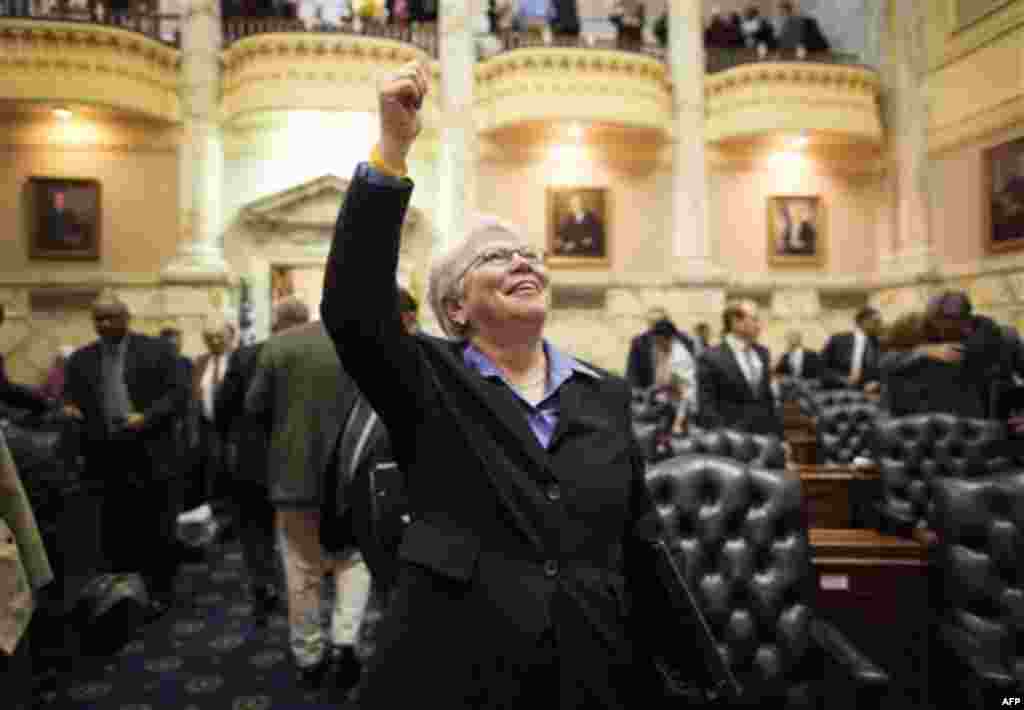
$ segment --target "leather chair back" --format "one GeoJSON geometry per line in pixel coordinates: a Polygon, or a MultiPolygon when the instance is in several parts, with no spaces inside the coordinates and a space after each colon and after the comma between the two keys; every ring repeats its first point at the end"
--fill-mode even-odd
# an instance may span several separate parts
{"type": "Polygon", "coordinates": [[[726,457],[758,468],[783,469],[786,463],[786,454],[781,440],[776,436],[752,434],[732,429],[722,429],[708,430],[693,427],[685,434],[673,435],[652,461],[658,461],[683,455],[694,454],[705,454],[726,457]]]}
{"type": "Polygon", "coordinates": [[[818,463],[828,465],[840,465],[851,464],[856,457],[870,457],[874,454],[872,444],[875,420],[880,416],[880,410],[877,405],[867,400],[859,401],[852,399],[842,403],[834,404],[821,409],[817,417],[818,463]]]}
{"type": "Polygon", "coordinates": [[[927,528],[932,514],[932,482],[942,476],[962,479],[994,474],[1008,470],[1010,462],[1004,455],[1006,429],[1004,424],[996,421],[958,418],[948,414],[924,414],[904,417],[877,419],[874,428],[874,458],[879,467],[882,485],[881,510],[889,531],[907,535],[915,528],[927,528]]]}
{"type": "Polygon", "coordinates": [[[719,456],[695,454],[673,458],[650,467],[646,481],[663,519],[666,536],[687,581],[696,596],[724,656],[743,687],[791,696],[807,686],[802,672],[809,657],[812,610],[808,604],[811,575],[809,544],[801,508],[800,481],[784,472],[761,469],[719,456]]]}
{"type": "Polygon", "coordinates": [[[1024,683],[1024,472],[969,479],[940,477],[933,481],[934,516],[933,526],[939,536],[937,554],[942,582],[941,600],[945,605],[939,630],[946,645],[951,646],[969,667],[986,670],[986,683],[1020,689],[1024,683]]]}

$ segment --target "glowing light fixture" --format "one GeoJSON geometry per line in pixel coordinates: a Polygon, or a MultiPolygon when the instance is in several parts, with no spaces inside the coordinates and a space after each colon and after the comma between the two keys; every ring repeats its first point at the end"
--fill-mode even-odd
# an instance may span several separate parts
{"type": "Polygon", "coordinates": [[[796,138],[791,141],[790,148],[798,150],[806,148],[809,144],[810,140],[808,135],[806,131],[804,131],[796,138]]]}
{"type": "Polygon", "coordinates": [[[569,128],[569,133],[572,138],[577,141],[581,140],[583,136],[583,130],[582,126],[578,123],[572,123],[569,128]]]}
{"type": "Polygon", "coordinates": [[[59,107],[52,110],[55,117],[62,121],[66,121],[71,119],[73,115],[72,111],[64,107],[59,107]]]}

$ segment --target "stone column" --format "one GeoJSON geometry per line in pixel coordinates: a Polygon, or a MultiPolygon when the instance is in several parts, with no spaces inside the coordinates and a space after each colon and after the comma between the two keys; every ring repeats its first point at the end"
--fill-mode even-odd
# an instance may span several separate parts
{"type": "Polygon", "coordinates": [[[680,279],[688,281],[711,279],[718,275],[708,221],[708,180],[705,151],[705,129],[703,19],[700,0],[669,0],[669,58],[674,100],[674,154],[673,159],[672,222],[674,273],[680,279]]]}
{"type": "Polygon", "coordinates": [[[475,55],[471,10],[471,0],[442,0],[440,4],[440,32],[439,43],[441,90],[440,131],[440,147],[438,171],[438,197],[437,220],[438,239],[435,245],[435,255],[442,252],[465,237],[467,218],[475,209],[476,127],[473,115],[473,95],[475,55]]]}
{"type": "Polygon", "coordinates": [[[885,92],[883,107],[889,142],[886,177],[888,192],[892,197],[891,214],[894,222],[891,243],[880,248],[879,253],[888,258],[879,266],[883,275],[900,276],[915,276],[929,273],[935,266],[931,232],[931,169],[928,147],[929,107],[924,85],[927,68],[926,25],[925,9],[916,0],[892,0],[889,31],[885,33],[880,71],[885,92]]]}
{"type": "Polygon", "coordinates": [[[183,120],[183,134],[179,154],[179,244],[176,256],[164,268],[164,278],[171,281],[202,281],[223,279],[227,273],[220,237],[221,227],[221,196],[223,188],[223,142],[217,116],[220,86],[220,52],[222,37],[219,0],[186,0],[187,7],[182,26],[182,82],[181,97],[183,120]]]}

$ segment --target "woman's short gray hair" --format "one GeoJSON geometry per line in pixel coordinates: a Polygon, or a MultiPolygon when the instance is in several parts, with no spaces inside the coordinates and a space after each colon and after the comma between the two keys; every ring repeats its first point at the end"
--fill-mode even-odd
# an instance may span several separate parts
{"type": "Polygon", "coordinates": [[[456,338],[467,338],[471,327],[452,321],[448,314],[447,304],[461,298],[463,277],[472,263],[490,244],[498,243],[522,245],[527,242],[517,228],[490,215],[475,215],[471,220],[471,225],[467,238],[449,249],[431,268],[428,287],[428,299],[437,321],[446,335],[456,338]]]}

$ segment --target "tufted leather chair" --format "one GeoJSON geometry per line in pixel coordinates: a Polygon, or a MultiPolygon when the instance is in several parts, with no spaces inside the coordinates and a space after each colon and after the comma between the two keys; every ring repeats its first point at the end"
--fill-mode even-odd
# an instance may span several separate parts
{"type": "Polygon", "coordinates": [[[943,696],[953,700],[956,707],[995,707],[995,697],[1020,693],[1024,688],[1024,471],[972,479],[940,477],[933,481],[934,523],[940,541],[933,557],[938,563],[943,607],[938,610],[937,632],[947,664],[936,677],[956,679],[951,688],[942,688],[943,696]]]}
{"type": "Polygon", "coordinates": [[[870,401],[851,401],[846,403],[835,404],[822,408],[817,417],[818,463],[826,465],[843,465],[850,464],[858,457],[871,457],[873,453],[872,441],[874,432],[874,424],[880,413],[878,406],[870,401]]]}
{"type": "Polygon", "coordinates": [[[786,454],[781,440],[777,437],[769,435],[758,435],[731,429],[721,429],[709,430],[692,427],[687,433],[671,435],[663,445],[658,447],[651,459],[652,463],[686,454],[709,454],[730,458],[759,468],[784,469],[786,464],[786,454]]]}
{"type": "Polygon", "coordinates": [[[874,423],[874,457],[881,474],[881,500],[878,507],[882,532],[907,536],[913,535],[915,530],[927,530],[932,512],[932,483],[937,477],[970,478],[1002,472],[1009,469],[1010,461],[1003,455],[1006,436],[1005,424],[995,421],[958,418],[948,414],[925,414],[894,418],[881,418],[874,423]]]}
{"type": "Polygon", "coordinates": [[[833,706],[837,699],[854,703],[853,707],[875,707],[889,682],[886,674],[857,651],[834,627],[816,617],[809,603],[814,583],[807,532],[801,510],[800,481],[782,471],[769,471],[718,456],[693,454],[662,461],[649,469],[647,483],[663,521],[667,540],[709,623],[720,650],[745,690],[744,702],[754,705],[770,702],[772,707],[803,708],[833,706]]]}

